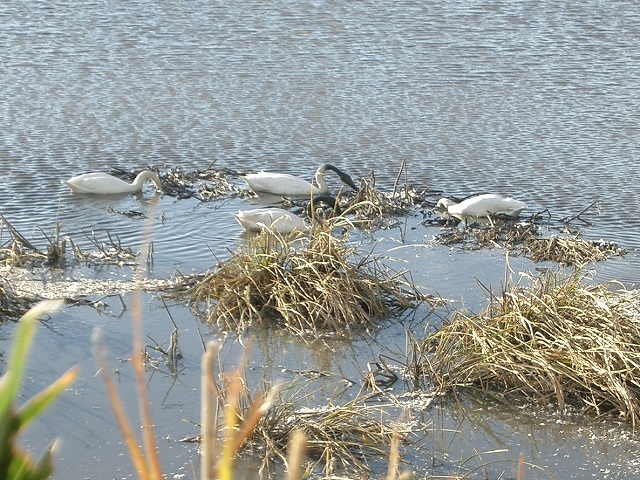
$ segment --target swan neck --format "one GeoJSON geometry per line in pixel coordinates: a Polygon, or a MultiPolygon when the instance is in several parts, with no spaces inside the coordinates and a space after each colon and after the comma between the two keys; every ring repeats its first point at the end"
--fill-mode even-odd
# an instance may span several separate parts
{"type": "Polygon", "coordinates": [[[143,183],[148,179],[151,179],[158,188],[162,187],[158,180],[157,174],[155,172],[147,171],[141,171],[136,177],[133,184],[137,187],[142,187],[143,183]]]}
{"type": "Polygon", "coordinates": [[[315,175],[315,181],[318,187],[319,192],[323,193],[328,191],[328,188],[324,179],[324,166],[318,169],[315,175]]]}

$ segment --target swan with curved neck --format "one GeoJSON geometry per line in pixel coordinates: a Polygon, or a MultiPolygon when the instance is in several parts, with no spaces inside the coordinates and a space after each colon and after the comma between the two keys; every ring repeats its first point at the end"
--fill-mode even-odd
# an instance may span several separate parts
{"type": "Polygon", "coordinates": [[[509,197],[504,197],[494,194],[482,194],[465,199],[459,203],[447,198],[442,198],[437,202],[436,209],[443,212],[460,219],[475,217],[476,218],[486,217],[489,215],[504,215],[512,217],[517,217],[526,207],[525,203],[509,197]]]}
{"type": "Polygon", "coordinates": [[[74,193],[95,194],[105,195],[110,194],[134,193],[142,190],[145,181],[150,180],[154,183],[157,189],[161,189],[162,185],[161,181],[157,173],[150,171],[141,171],[131,184],[112,175],[105,173],[90,173],[78,175],[62,182],[74,193]]]}
{"type": "Polygon", "coordinates": [[[244,179],[248,186],[256,193],[267,193],[277,195],[300,195],[325,194],[330,191],[324,179],[324,175],[327,170],[332,171],[338,175],[341,181],[355,190],[359,190],[349,175],[330,164],[324,164],[319,167],[316,172],[314,177],[316,185],[303,179],[289,174],[281,173],[262,172],[244,175],[244,179]]]}
{"type": "MultiPolygon", "coordinates": [[[[286,234],[294,232],[309,232],[309,227],[302,218],[285,209],[273,207],[240,210],[234,217],[245,230],[251,232],[258,232],[264,229],[272,230],[279,233],[286,234]]],[[[308,214],[311,219],[314,215],[313,208],[320,203],[325,203],[335,210],[334,212],[339,213],[335,198],[328,195],[319,195],[313,197],[308,207],[308,214]]]]}

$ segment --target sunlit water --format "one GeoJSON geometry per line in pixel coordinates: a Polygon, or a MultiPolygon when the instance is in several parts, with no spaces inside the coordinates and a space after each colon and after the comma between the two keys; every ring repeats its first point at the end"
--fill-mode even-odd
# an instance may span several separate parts
{"type": "MultiPolygon", "coordinates": [[[[143,237],[145,220],[118,214],[131,210],[146,214],[152,226],[155,259],[147,274],[157,278],[207,269],[245,240],[230,214],[252,201],[235,200],[205,203],[152,195],[99,198],[72,195],[59,181],[81,172],[122,168],[138,171],[148,165],[182,166],[184,170],[203,169],[212,164],[240,171],[282,170],[310,178],[319,163],[331,162],[358,178],[374,170],[379,188],[391,188],[404,158],[412,185],[453,196],[491,190],[527,201],[526,215],[549,208],[552,226],[598,202],[570,225],[587,237],[616,241],[630,253],[597,266],[597,279],[618,278],[633,288],[639,279],[640,213],[640,12],[633,2],[442,2],[243,2],[235,6],[201,1],[164,3],[116,2],[4,2],[0,7],[0,166],[0,211],[21,233],[42,248],[60,221],[62,234],[91,249],[90,235],[106,242],[107,232],[135,250],[143,237]]],[[[100,325],[115,358],[125,358],[130,350],[130,309],[122,311],[119,299],[108,298],[108,314],[85,307],[69,307],[41,327],[25,393],[32,394],[71,365],[83,364],[82,379],[26,437],[36,452],[57,435],[63,437],[55,478],[131,478],[133,472],[90,357],[90,335],[100,325]]],[[[461,429],[456,441],[435,434],[425,442],[435,445],[440,473],[454,470],[471,443],[478,451],[505,448],[504,458],[514,461],[522,450],[529,460],[561,478],[622,478],[634,471],[634,446],[623,433],[610,442],[610,426],[586,425],[570,418],[561,430],[496,407],[482,411],[482,421],[457,418],[455,408],[442,414],[444,425],[461,429]]],[[[427,244],[438,229],[421,225],[419,216],[401,221],[397,227],[355,240],[380,243],[380,250],[411,244],[420,245],[394,251],[393,268],[408,268],[423,288],[477,309],[485,297],[476,282],[499,286],[504,276],[505,258],[497,251],[461,252],[427,244]]],[[[175,380],[159,371],[149,381],[166,472],[194,477],[197,454],[193,446],[175,441],[198,431],[186,421],[198,421],[200,336],[216,337],[184,307],[169,308],[179,326],[186,367],[175,380]]],[[[337,370],[357,380],[377,354],[402,351],[405,327],[421,332],[425,327],[424,317],[392,322],[373,338],[315,350],[286,337],[256,338],[250,365],[273,380],[292,365],[337,370]]],[[[154,296],[147,296],[145,334],[165,343],[173,327],[168,314],[154,296]]],[[[130,267],[90,268],[72,265],[57,277],[131,278],[130,267]]],[[[129,364],[113,363],[135,419],[134,395],[129,364]]],[[[429,472],[430,454],[415,462],[416,472],[429,472]]],[[[515,271],[535,268],[523,259],[510,259],[515,271]]],[[[238,358],[241,349],[229,340],[230,358],[238,358]]],[[[11,337],[13,325],[5,325],[2,337],[11,337]]],[[[436,418],[427,410],[425,423],[436,418]]]]}

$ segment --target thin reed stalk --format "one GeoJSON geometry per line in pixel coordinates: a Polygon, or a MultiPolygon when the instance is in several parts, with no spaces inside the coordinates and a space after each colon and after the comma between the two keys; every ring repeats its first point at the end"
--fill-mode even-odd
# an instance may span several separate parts
{"type": "MultiPolygon", "coordinates": [[[[163,478],[151,414],[151,406],[146,381],[144,365],[145,363],[144,350],[141,300],[143,280],[142,269],[142,258],[139,257],[137,281],[139,285],[132,297],[131,310],[132,308],[133,351],[131,362],[133,368],[138,396],[138,404],[142,434],[142,447],[139,446],[138,441],[124,410],[122,401],[111,377],[107,366],[106,353],[98,335],[94,338],[94,357],[98,363],[116,419],[128,448],[138,475],[141,480],[159,480],[163,478]]],[[[151,224],[148,222],[143,233],[143,246],[151,244],[151,224]]]]}

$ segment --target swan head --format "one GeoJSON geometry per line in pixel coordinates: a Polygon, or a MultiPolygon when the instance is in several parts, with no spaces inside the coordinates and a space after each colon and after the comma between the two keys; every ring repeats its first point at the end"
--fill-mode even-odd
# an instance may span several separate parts
{"type": "Polygon", "coordinates": [[[325,164],[320,167],[316,173],[316,179],[319,176],[323,176],[326,170],[330,170],[337,174],[341,181],[357,192],[358,188],[355,184],[350,176],[336,167],[330,164],[325,164]]]}
{"type": "Polygon", "coordinates": [[[333,214],[340,215],[341,213],[341,209],[337,203],[336,198],[330,195],[314,195],[311,199],[308,205],[307,209],[307,213],[310,219],[316,217],[315,209],[319,204],[323,203],[330,207],[333,211],[333,214]]]}
{"type": "Polygon", "coordinates": [[[443,213],[448,213],[448,210],[450,206],[455,205],[458,203],[453,200],[448,198],[440,198],[436,204],[436,205],[435,209],[440,212],[443,213]]]}

